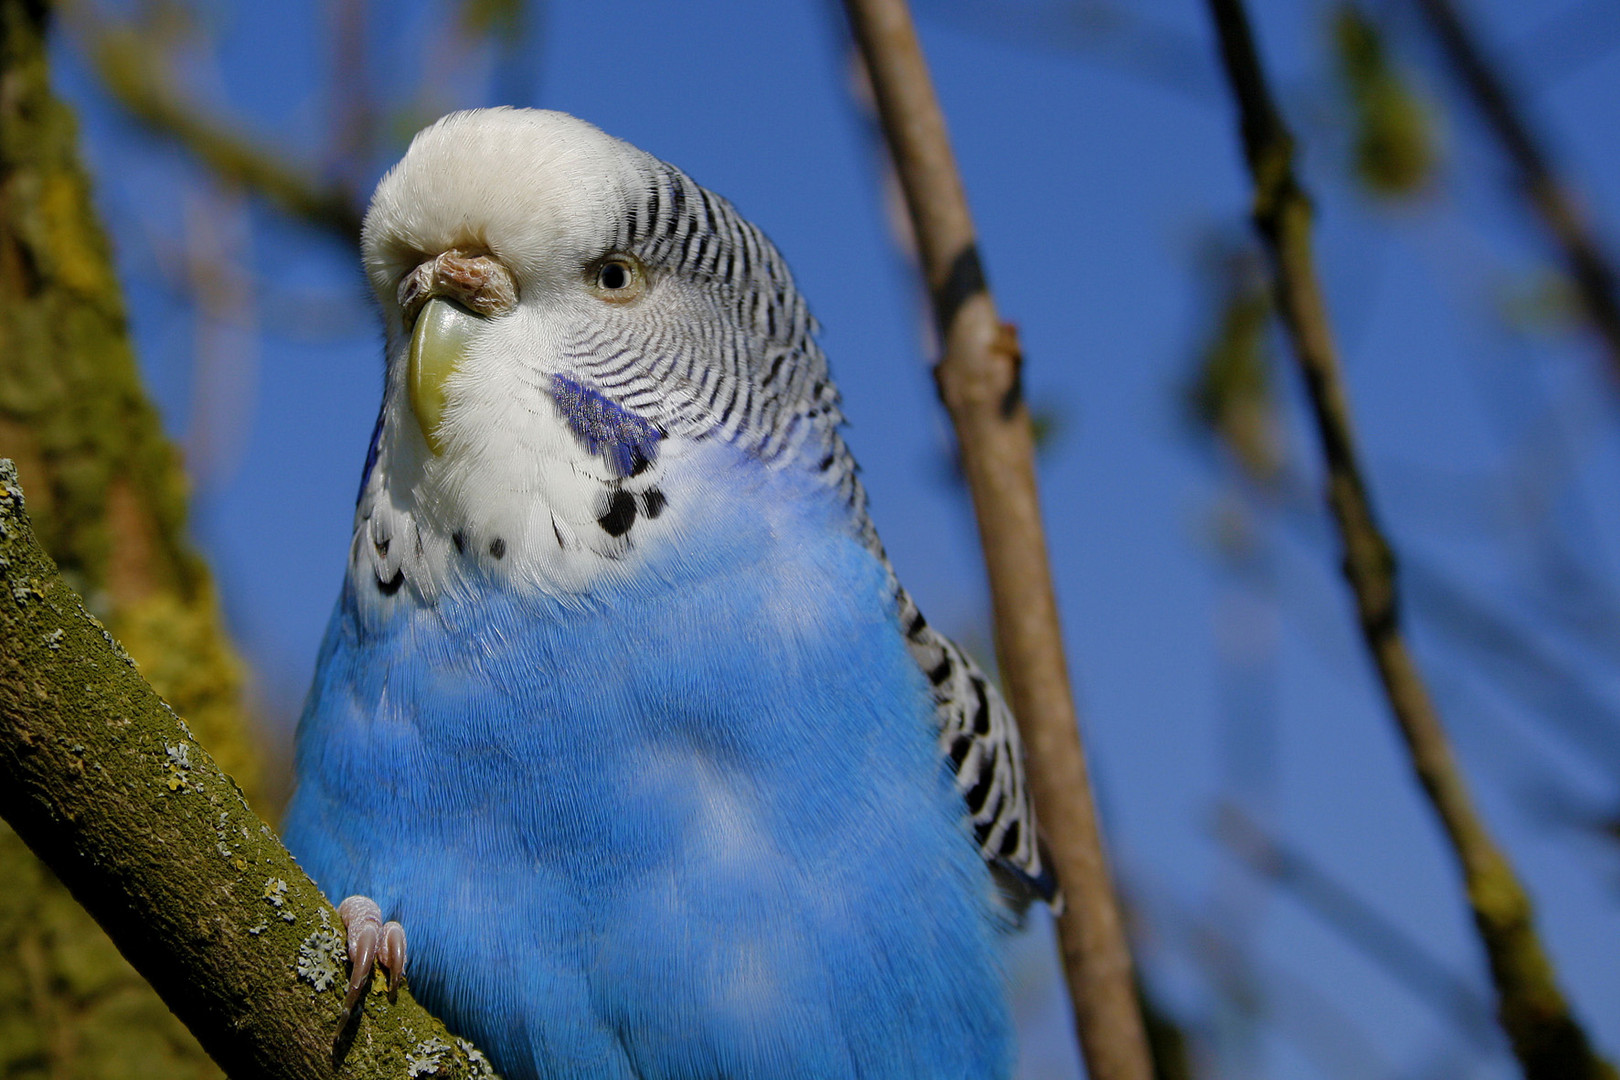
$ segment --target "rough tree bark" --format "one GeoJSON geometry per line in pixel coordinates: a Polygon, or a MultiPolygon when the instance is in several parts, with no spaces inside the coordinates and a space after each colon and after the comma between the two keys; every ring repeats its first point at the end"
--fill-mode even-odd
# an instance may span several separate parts
{"type": "Polygon", "coordinates": [[[49,864],[231,1077],[246,1078],[488,1077],[489,1063],[467,1042],[454,1038],[407,994],[390,1005],[378,981],[357,1025],[351,1025],[335,1062],[332,1048],[346,982],[345,950],[339,917],[179,716],[141,679],[134,662],[67,585],[32,535],[14,465],[0,458],[0,814],[49,864]]]}
{"type": "Polygon", "coordinates": [[[882,126],[905,193],[943,351],[934,373],[952,421],[975,511],[991,589],[997,652],[1010,703],[1027,747],[1029,782],[1068,906],[1058,919],[1058,933],[1083,1056],[1093,1080],[1149,1080],[1153,1072],[1127,944],[1096,813],[1067,670],[1036,485],[1033,435],[1021,388],[1021,354],[1013,328],[1000,320],[981,267],[973,225],[934,91],[905,0],[846,0],[846,10],[871,77],[882,126]]]}
{"type": "Polygon", "coordinates": [[[1292,139],[1271,95],[1242,0],[1208,0],[1223,60],[1238,108],[1243,146],[1254,185],[1253,219],[1269,255],[1276,299],[1311,405],[1327,473],[1326,497],[1344,552],[1344,574],[1355,603],[1364,642],[1378,674],[1416,779],[1429,799],[1462,872],[1468,900],[1495,986],[1498,1018],[1528,1080],[1616,1080],[1616,1071],[1594,1051],[1559,987],[1554,967],[1537,934],[1529,894],[1476,808],[1421,673],[1404,640],[1394,553],[1377,519],[1358,459],[1349,403],[1312,251],[1311,205],[1294,172],[1292,139]]]}

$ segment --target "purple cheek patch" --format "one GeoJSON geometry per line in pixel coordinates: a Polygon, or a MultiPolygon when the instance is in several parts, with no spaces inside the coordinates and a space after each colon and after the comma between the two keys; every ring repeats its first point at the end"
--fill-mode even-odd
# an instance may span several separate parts
{"type": "Polygon", "coordinates": [[[656,424],[626,409],[597,392],[563,375],[553,375],[551,394],[573,433],[592,454],[601,455],[613,466],[621,478],[638,475],[655,461],[659,442],[665,433],[656,424]]]}

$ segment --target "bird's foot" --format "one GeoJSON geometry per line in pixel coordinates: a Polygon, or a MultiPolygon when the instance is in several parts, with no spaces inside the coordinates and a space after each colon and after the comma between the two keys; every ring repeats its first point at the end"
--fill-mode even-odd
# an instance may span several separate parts
{"type": "Polygon", "coordinates": [[[380,965],[387,974],[387,988],[391,1003],[396,999],[398,986],[405,981],[406,953],[406,936],[402,925],[395,921],[383,922],[379,906],[367,896],[349,896],[337,908],[346,929],[348,955],[351,965],[351,973],[338,1028],[338,1039],[342,1036],[352,1015],[371,983],[374,969],[380,965]]]}

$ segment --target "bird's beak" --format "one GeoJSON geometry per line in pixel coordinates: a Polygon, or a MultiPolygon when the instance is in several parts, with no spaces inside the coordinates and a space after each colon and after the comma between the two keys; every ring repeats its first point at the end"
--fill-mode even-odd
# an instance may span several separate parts
{"type": "Polygon", "coordinates": [[[444,450],[440,428],[446,406],[445,383],[464,357],[479,318],[455,302],[441,297],[432,297],[418,311],[411,339],[407,375],[411,406],[428,445],[436,456],[444,450]]]}

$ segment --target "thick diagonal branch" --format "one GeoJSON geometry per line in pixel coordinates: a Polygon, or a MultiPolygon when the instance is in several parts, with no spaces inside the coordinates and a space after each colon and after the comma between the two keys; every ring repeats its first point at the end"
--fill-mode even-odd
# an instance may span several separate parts
{"type": "Polygon", "coordinates": [[[14,465],[0,458],[0,814],[65,883],[223,1068],[236,1079],[492,1075],[482,1057],[404,994],[395,1006],[373,994],[337,1065],[331,1054],[345,980],[344,945],[335,911],[174,712],[145,684],[130,658],[84,607],[32,535],[14,465]]]}
{"type": "Polygon", "coordinates": [[[1344,571],[1357,607],[1362,634],[1374,662],[1415,773],[1436,812],[1463,873],[1468,899],[1494,980],[1499,1018],[1529,1080],[1615,1080],[1615,1070],[1595,1054],[1558,986],[1554,970],[1535,930],[1530,900],[1517,875],[1476,810],[1424,682],[1402,636],[1395,559],[1375,516],[1357,458],[1350,412],[1311,248],[1311,205],[1294,172],[1292,140],[1271,97],[1241,0],[1209,0],[1228,77],[1239,106],[1244,150],[1254,182],[1254,220],[1269,253],[1277,301],[1308,391],[1327,470],[1327,499],[1345,551],[1344,571]]]}
{"type": "Polygon", "coordinates": [[[1615,266],[1568,184],[1560,177],[1505,79],[1494,69],[1452,0],[1416,0],[1457,78],[1471,98],[1515,169],[1518,186],[1554,240],[1580,297],[1584,313],[1604,343],[1613,376],[1620,379],[1620,303],[1615,266]]]}
{"type": "Polygon", "coordinates": [[[846,9],[872,80],[885,137],[901,178],[943,347],[935,374],[955,429],[988,569],[1001,672],[1028,751],[1028,770],[1038,816],[1045,828],[1068,907],[1057,921],[1064,962],[1088,1074],[1097,1080],[1149,1080],[1151,1065],[1132,983],[1132,966],[1105,855],[1070,687],[1036,488],[1031,425],[1021,393],[1019,348],[1012,328],[1000,321],[983,275],[965,196],[948,141],[944,122],[905,0],[846,0],[846,9]]]}

